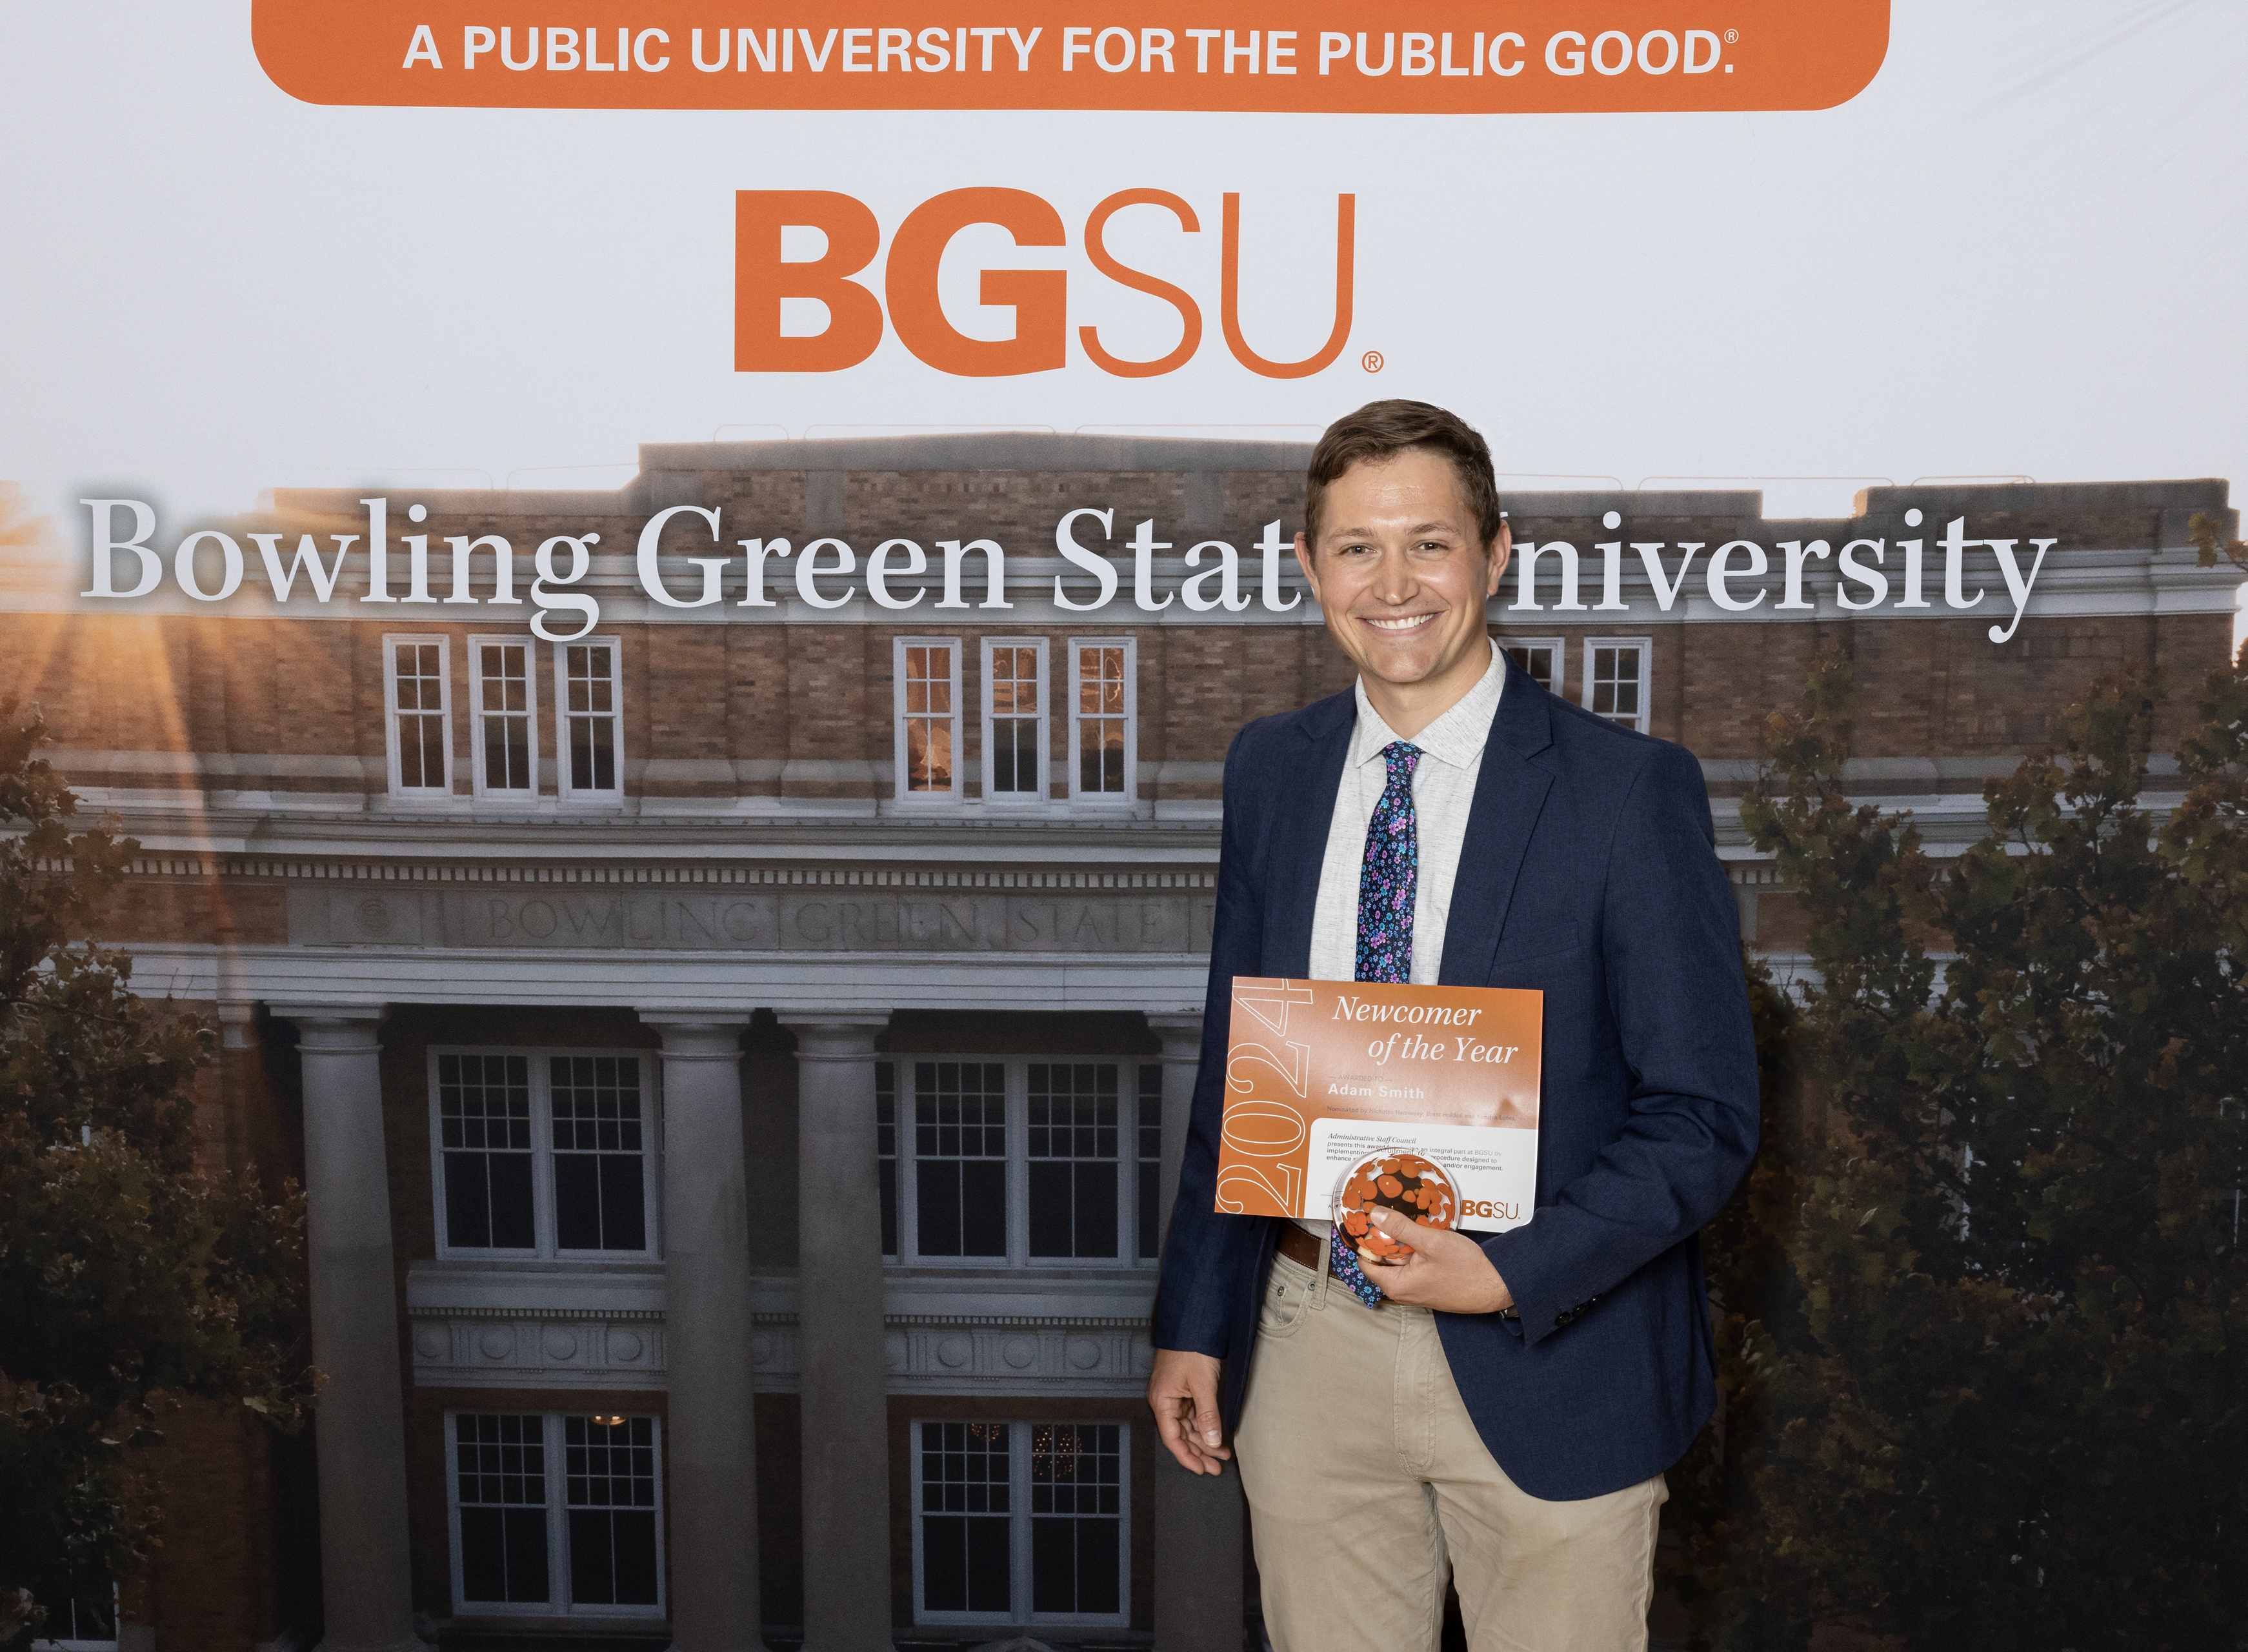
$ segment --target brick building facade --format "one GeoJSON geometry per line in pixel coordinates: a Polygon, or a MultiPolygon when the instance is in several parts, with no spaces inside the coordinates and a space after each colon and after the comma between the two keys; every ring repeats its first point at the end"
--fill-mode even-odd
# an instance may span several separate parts
{"type": "MultiPolygon", "coordinates": [[[[165,1452],[170,1530],[157,1565],[127,1598],[127,1644],[243,1649],[325,1628],[331,1647],[404,1649],[415,1636],[668,1635],[696,1652],[801,1635],[820,1652],[1004,1635],[1180,1649],[1238,1645],[1243,1563],[1237,1501],[1158,1462],[1142,1406],[1154,1267],[1196,1058],[1223,755],[1237,726],[1348,684],[1289,559],[1306,450],[1283,445],[984,435],[643,449],[640,478],[615,494],[281,492],[269,518],[216,524],[177,552],[96,511],[110,566],[25,553],[0,569],[10,638],[0,691],[43,704],[71,783],[144,845],[106,936],[136,953],[135,986],[209,1010],[224,1035],[197,1100],[208,1161],[304,1179],[312,1196],[312,1336],[330,1382],[310,1442],[194,1415],[165,1452]]],[[[1847,650],[1861,687],[1853,789],[1915,810],[1934,844],[1972,834],[1984,775],[2008,767],[2099,675],[2154,670],[2188,686],[2230,651],[2234,582],[2196,566],[2184,527],[2196,511],[2234,524],[2222,482],[1874,489],[1846,520],[1766,521],[1754,492],[1514,494],[1518,562],[1490,611],[1493,634],[1553,690],[1698,754],[1750,937],[1785,954],[1792,903],[1747,848],[1735,813],[1768,711],[1792,703],[1820,648],[1847,650]]]]}

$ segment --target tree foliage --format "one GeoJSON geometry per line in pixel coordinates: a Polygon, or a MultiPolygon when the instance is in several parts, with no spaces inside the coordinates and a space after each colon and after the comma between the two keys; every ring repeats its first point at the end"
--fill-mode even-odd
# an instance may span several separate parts
{"type": "Polygon", "coordinates": [[[302,1201],[293,1185],[270,1197],[250,1174],[215,1173],[197,1164],[188,1086],[213,1051],[209,1025],[130,993],[130,958],[89,939],[100,901],[120,883],[138,845],[101,824],[73,833],[76,800],[37,751],[45,737],[38,715],[19,716],[14,702],[0,702],[0,1647],[28,1644],[60,1591],[106,1595],[109,1580],[127,1579],[159,1537],[144,1466],[165,1404],[188,1395],[245,1406],[284,1429],[301,1423],[315,1388],[301,1345],[302,1201]]]}
{"type": "Polygon", "coordinates": [[[2248,572],[2248,542],[2237,538],[2228,541],[2221,538],[2217,520],[2197,512],[2189,521],[2189,538],[2197,549],[2197,564],[2203,567],[2217,566],[2221,561],[2229,561],[2244,572],[2248,572]]]}
{"type": "Polygon", "coordinates": [[[1773,855],[1809,916],[1809,975],[1784,993],[1751,969],[1766,1086],[1767,1144],[1744,1192],[1709,1235],[1725,1397],[1722,1419],[1677,1474],[1676,1581],[1716,1648],[1801,1648],[1820,1623],[1854,1628],[1908,1649],[2200,1649],[2241,1646],[2248,1609],[2248,1307],[2241,1194],[2248,1047],[2248,668],[2215,673],[2158,810],[2147,797],[2152,691],[2107,681],[2067,716],[2063,740],[1986,786],[1987,832],[1955,857],[1931,855],[1909,819],[1850,802],[1841,786],[1853,711],[1848,667],[1830,655],[1813,669],[1806,713],[1771,718],[1762,775],[1741,810],[1758,847],[1773,855]]]}

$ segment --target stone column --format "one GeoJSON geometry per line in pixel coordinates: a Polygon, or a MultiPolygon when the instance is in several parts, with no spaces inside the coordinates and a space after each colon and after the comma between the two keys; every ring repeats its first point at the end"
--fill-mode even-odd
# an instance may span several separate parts
{"type": "Polygon", "coordinates": [[[380,1008],[310,1006],[287,1011],[298,1030],[302,1076],[312,1356],[328,1379],[314,1416],[326,1630],[320,1652],[418,1652],[411,1595],[401,1352],[380,1088],[380,1008]]]}
{"type": "Polygon", "coordinates": [[[874,1045],[882,1018],[783,1014],[797,1038],[800,1201],[798,1304],[803,1444],[805,1652],[889,1652],[891,1642],[888,1434],[874,1045]]]}
{"type": "Polygon", "coordinates": [[[752,1374],[750,1281],[740,1066],[741,1022],[641,1015],[662,1038],[663,1225],[666,1289],[669,1608],[675,1652],[763,1652],[752,1374]]]}
{"type": "Polygon", "coordinates": [[[1733,863],[1728,867],[1737,903],[1741,936],[1745,942],[1755,943],[1758,937],[1759,898],[1766,886],[1762,881],[1762,869],[1733,863]]]}
{"type": "MultiPolygon", "coordinates": [[[[1155,1452],[1155,1652],[1237,1652],[1242,1642],[1244,1616],[1242,1542],[1245,1516],[1237,1473],[1199,1477],[1183,1470],[1160,1444],[1155,1452]]],[[[1203,1018],[1200,1014],[1150,1015],[1148,1023],[1162,1040],[1162,1221],[1167,1236],[1190,1121],[1202,1047],[1203,1018]]]]}

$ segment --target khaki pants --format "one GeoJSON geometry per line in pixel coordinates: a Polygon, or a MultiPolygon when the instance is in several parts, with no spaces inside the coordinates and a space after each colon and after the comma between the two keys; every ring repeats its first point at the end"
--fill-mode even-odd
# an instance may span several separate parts
{"type": "Polygon", "coordinates": [[[1343,1285],[1276,1256],[1264,1296],[1244,1414],[1234,1443],[1252,1521],[1266,1623],[1276,1652],[1433,1652],[1439,1646],[1446,1575],[1454,1573],[1472,1652],[1644,1652],[1659,1507],[1668,1496],[1662,1477],[1585,1501],[1545,1502],[1518,1489],[1491,1458],[1459,1398],[1430,1312],[1388,1302],[1368,1311],[1343,1285]]]}

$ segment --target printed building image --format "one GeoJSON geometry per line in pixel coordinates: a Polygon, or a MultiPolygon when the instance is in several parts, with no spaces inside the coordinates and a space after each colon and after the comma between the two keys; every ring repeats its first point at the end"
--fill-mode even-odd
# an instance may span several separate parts
{"type": "MultiPolygon", "coordinates": [[[[124,1645],[205,1649],[467,1645],[796,1642],[826,1652],[1034,1636],[1052,1645],[1239,1648],[1248,1571],[1236,1481],[1196,1482],[1160,1457],[1143,1401],[1155,1273],[1199,1054],[1225,750],[1238,726],[1349,685],[1286,547],[1301,521],[1303,445],[1038,435],[646,446],[636,481],[613,493],[281,490],[268,514],[164,537],[120,501],[89,507],[62,552],[9,552],[0,694],[41,705],[85,814],[113,813],[143,847],[103,936],[135,955],[134,987],[214,1015],[223,1037],[196,1098],[206,1160],[308,1189],[311,1347],[328,1381],[306,1438],[191,1409],[169,1431],[165,1546],[123,1600],[124,1645]]],[[[1784,961],[1801,940],[1795,907],[1737,821],[1767,714],[1794,704],[1820,648],[1850,655],[1859,694],[1851,790],[1915,815],[1938,851],[1980,829],[1984,778],[2008,770],[2102,674],[2159,671],[2176,697],[2156,743],[2172,740],[2202,675],[2230,656],[2238,573],[2197,568],[2186,524],[2197,511],[2238,532],[2223,481],[1878,487],[1845,519],[1767,520],[1755,491],[1507,493],[1516,557],[1488,620],[1516,663],[1556,696],[1698,755],[1747,937],[1784,961]]]]}

